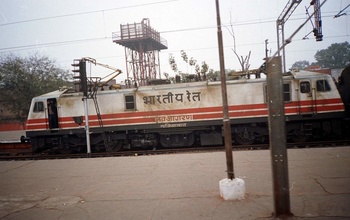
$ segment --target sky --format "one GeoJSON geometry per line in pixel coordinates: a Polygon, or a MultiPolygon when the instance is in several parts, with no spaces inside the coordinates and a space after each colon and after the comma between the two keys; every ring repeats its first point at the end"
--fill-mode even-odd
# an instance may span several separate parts
{"type": "MultiPolygon", "coordinates": [[[[168,62],[169,56],[174,55],[179,71],[193,73],[195,72],[182,61],[180,50],[184,50],[189,58],[193,57],[199,63],[204,61],[215,71],[220,69],[219,62],[217,32],[217,21],[215,0],[101,0],[97,1],[87,0],[0,0],[0,55],[12,53],[25,57],[38,53],[47,56],[55,61],[61,68],[70,69],[74,59],[79,59],[83,57],[93,57],[99,62],[121,69],[124,73],[116,80],[125,80],[126,64],[124,47],[112,42],[112,32],[119,32],[121,24],[140,23],[144,17],[149,19],[151,27],[160,32],[160,36],[167,40],[168,48],[159,52],[161,73],[168,72],[171,76],[175,75],[168,62]]],[[[265,55],[265,40],[268,40],[269,55],[273,55],[277,49],[277,38],[276,21],[289,1],[285,0],[220,0],[220,11],[224,46],[225,68],[238,71],[242,68],[233,52],[234,44],[233,36],[229,31],[233,29],[237,53],[244,58],[250,52],[250,69],[258,68],[263,62],[265,55]]],[[[350,7],[344,10],[345,15],[335,18],[333,17],[350,4],[350,0],[327,0],[321,9],[323,41],[316,42],[313,34],[308,35],[307,39],[303,39],[313,28],[310,20],[294,37],[291,43],[286,46],[286,67],[290,68],[296,61],[305,60],[315,62],[314,55],[319,50],[325,49],[334,43],[350,42],[350,7]]],[[[311,15],[313,11],[309,1],[303,0],[284,25],[285,38],[290,37],[307,18],[306,7],[311,15]]],[[[105,76],[111,71],[101,68],[90,68],[93,76],[105,76]]]]}

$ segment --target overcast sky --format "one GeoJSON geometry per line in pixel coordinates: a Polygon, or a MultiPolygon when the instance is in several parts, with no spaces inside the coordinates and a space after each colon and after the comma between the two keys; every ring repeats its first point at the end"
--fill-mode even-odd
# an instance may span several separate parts
{"type": "MultiPolygon", "coordinates": [[[[120,24],[135,23],[140,23],[143,18],[149,18],[151,26],[159,32],[161,36],[167,40],[168,49],[160,51],[160,62],[161,72],[167,72],[174,75],[168,63],[169,54],[174,54],[181,72],[191,72],[182,60],[180,54],[181,49],[199,62],[206,61],[210,68],[219,71],[215,0],[102,0],[96,1],[82,0],[0,0],[0,51],[1,55],[11,52],[24,56],[31,55],[38,52],[55,60],[62,68],[71,69],[70,65],[74,59],[85,57],[93,57],[98,61],[121,69],[126,73],[124,47],[112,42],[112,32],[119,32],[120,24]]],[[[225,51],[225,65],[226,69],[240,70],[239,62],[232,51],[233,45],[233,39],[228,30],[232,23],[236,41],[237,51],[240,55],[245,56],[251,51],[251,69],[257,68],[262,64],[265,53],[265,40],[268,39],[268,47],[272,54],[276,52],[277,44],[276,20],[289,0],[220,0],[220,9],[225,51]]],[[[312,30],[311,22],[301,29],[286,49],[286,65],[289,69],[293,63],[300,60],[315,61],[314,56],[318,50],[325,49],[333,43],[350,42],[350,7],[343,11],[347,14],[337,18],[332,18],[350,4],[350,0],[328,0],[321,9],[323,29],[323,41],[317,43],[312,33],[306,41],[301,39],[312,30]]],[[[310,0],[303,0],[285,25],[285,37],[289,37],[307,18],[305,7],[309,6],[310,0]]],[[[98,70],[93,75],[106,75],[108,71],[98,70]]],[[[122,75],[118,80],[122,80],[126,77],[122,75]]],[[[313,13],[313,6],[308,11],[313,13]]]]}

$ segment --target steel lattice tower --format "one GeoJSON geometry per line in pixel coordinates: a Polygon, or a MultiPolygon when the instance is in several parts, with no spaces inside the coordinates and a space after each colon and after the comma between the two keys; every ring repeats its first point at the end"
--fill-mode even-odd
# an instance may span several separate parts
{"type": "Polygon", "coordinates": [[[127,86],[130,87],[134,85],[138,86],[147,85],[149,81],[155,79],[160,78],[159,51],[163,49],[167,49],[167,42],[165,39],[161,38],[159,33],[152,28],[151,28],[149,19],[144,19],[139,23],[128,24],[124,25],[120,25],[120,32],[113,33],[113,42],[125,47],[125,54],[127,74],[127,86]]]}

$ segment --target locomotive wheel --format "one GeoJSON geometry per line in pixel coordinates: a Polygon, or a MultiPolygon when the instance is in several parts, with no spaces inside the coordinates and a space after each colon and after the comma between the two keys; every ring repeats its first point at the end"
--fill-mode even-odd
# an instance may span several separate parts
{"type": "Polygon", "coordinates": [[[243,126],[243,127],[236,128],[234,133],[233,134],[234,140],[240,145],[250,145],[254,143],[255,141],[255,136],[253,131],[251,127],[247,126],[243,126]]]}
{"type": "Polygon", "coordinates": [[[241,135],[237,134],[233,137],[235,137],[235,141],[240,145],[250,145],[254,143],[255,141],[254,137],[244,137],[241,135]]]}
{"type": "Polygon", "coordinates": [[[291,139],[293,142],[298,143],[302,143],[310,140],[311,136],[306,134],[305,132],[301,132],[300,130],[295,130],[292,134],[291,139]]]}
{"type": "Polygon", "coordinates": [[[248,135],[242,132],[243,133],[238,133],[234,134],[235,141],[240,145],[250,145],[254,143],[255,141],[255,137],[253,135],[249,135],[248,133],[248,135]]]}
{"type": "Polygon", "coordinates": [[[105,151],[109,152],[107,151],[113,152],[117,152],[122,149],[123,145],[123,143],[124,142],[115,140],[113,141],[108,143],[108,146],[106,147],[103,145],[102,151],[105,151]]]}
{"type": "Polygon", "coordinates": [[[112,150],[115,152],[119,151],[119,149],[120,151],[123,146],[123,142],[122,141],[118,141],[112,146],[112,150]]]}

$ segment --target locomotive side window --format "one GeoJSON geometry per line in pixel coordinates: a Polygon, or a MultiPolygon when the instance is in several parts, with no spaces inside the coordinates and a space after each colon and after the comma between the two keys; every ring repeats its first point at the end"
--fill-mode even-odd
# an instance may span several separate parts
{"type": "MultiPolygon", "coordinates": [[[[285,102],[290,102],[291,100],[290,84],[289,83],[285,83],[284,85],[283,83],[283,97],[285,102]]],[[[266,83],[264,87],[265,97],[265,102],[267,103],[268,98],[267,95],[267,87],[266,83]]]]}
{"type": "Polygon", "coordinates": [[[310,82],[306,81],[304,82],[300,82],[300,92],[303,93],[310,93],[311,89],[310,88],[310,82]]]}
{"type": "Polygon", "coordinates": [[[33,112],[43,112],[44,110],[44,106],[43,102],[35,102],[33,112]]]}
{"type": "Polygon", "coordinates": [[[125,110],[135,110],[135,99],[134,95],[126,95],[124,96],[125,100],[125,110]]]}
{"type": "Polygon", "coordinates": [[[324,80],[317,80],[316,83],[317,91],[322,92],[330,91],[331,90],[328,81],[323,79],[324,80]]]}
{"type": "Polygon", "coordinates": [[[290,86],[290,85],[288,82],[287,84],[283,84],[283,91],[284,101],[287,102],[291,101],[290,86]]]}

